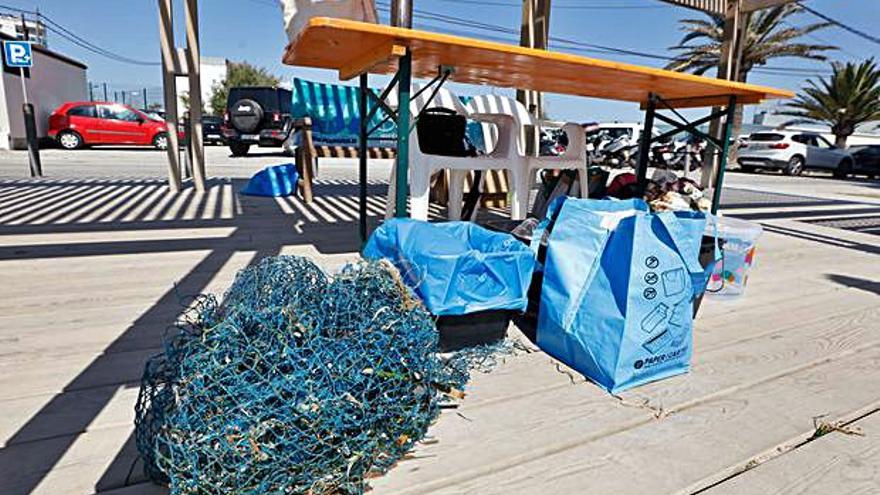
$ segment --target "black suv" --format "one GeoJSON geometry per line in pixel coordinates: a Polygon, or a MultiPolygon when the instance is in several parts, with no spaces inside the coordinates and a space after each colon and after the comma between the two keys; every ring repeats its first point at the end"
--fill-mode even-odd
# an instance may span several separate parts
{"type": "Polygon", "coordinates": [[[251,145],[256,144],[262,147],[281,147],[288,136],[292,126],[291,110],[292,106],[292,92],[286,89],[269,87],[234,87],[229,90],[225,119],[224,136],[234,157],[246,155],[251,145]]]}

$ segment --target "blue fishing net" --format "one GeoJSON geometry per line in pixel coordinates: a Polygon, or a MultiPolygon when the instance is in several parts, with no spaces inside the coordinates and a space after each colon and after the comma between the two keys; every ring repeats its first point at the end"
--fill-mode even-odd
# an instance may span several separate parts
{"type": "Polygon", "coordinates": [[[169,485],[172,494],[208,493],[261,494],[363,494],[367,479],[387,470],[418,441],[436,416],[445,393],[463,387],[473,360],[460,356],[445,360],[438,356],[435,322],[389,264],[381,262],[350,264],[332,279],[306,258],[283,256],[268,258],[240,272],[221,302],[210,296],[199,296],[165,340],[164,352],[147,362],[136,407],[136,441],[149,478],[169,485]]]}

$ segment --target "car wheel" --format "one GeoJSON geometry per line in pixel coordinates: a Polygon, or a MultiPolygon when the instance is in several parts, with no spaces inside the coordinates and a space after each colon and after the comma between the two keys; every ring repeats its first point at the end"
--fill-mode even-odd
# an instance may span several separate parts
{"type": "Polygon", "coordinates": [[[158,133],[153,139],[152,143],[155,148],[159,150],[166,150],[168,147],[168,137],[166,133],[158,133]]]}
{"type": "Polygon", "coordinates": [[[80,135],[73,131],[64,131],[59,133],[57,137],[57,141],[62,148],[69,150],[80,149],[83,145],[83,141],[80,135]]]}
{"type": "Polygon", "coordinates": [[[791,157],[787,165],[783,171],[785,175],[794,176],[798,176],[802,174],[804,166],[804,159],[800,155],[796,155],[791,157]]]}
{"type": "Polygon", "coordinates": [[[842,160],[838,165],[833,174],[834,177],[840,179],[846,179],[852,172],[853,166],[851,160],[842,160]]]}
{"type": "Polygon", "coordinates": [[[238,142],[230,142],[229,146],[232,156],[241,157],[239,156],[244,156],[248,153],[250,146],[249,144],[238,142]]]}

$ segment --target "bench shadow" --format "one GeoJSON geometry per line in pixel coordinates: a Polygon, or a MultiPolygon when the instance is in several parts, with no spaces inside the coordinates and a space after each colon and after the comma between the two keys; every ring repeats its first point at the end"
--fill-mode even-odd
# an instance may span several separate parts
{"type": "MultiPolygon", "coordinates": [[[[187,272],[60,390],[7,439],[0,450],[0,494],[28,494],[37,488],[121,389],[138,386],[145,361],[159,351],[164,330],[184,311],[180,296],[202,293],[217,273],[240,251],[257,252],[250,262],[280,253],[285,246],[311,245],[321,253],[356,253],[360,247],[357,224],[357,186],[352,184],[315,184],[316,200],[308,205],[296,198],[256,198],[237,195],[245,180],[212,180],[208,191],[199,195],[189,189],[177,194],[169,193],[160,180],[16,181],[0,181],[0,206],[7,200],[14,203],[14,208],[0,210],[0,235],[8,240],[0,248],[0,260],[30,260],[132,254],[207,251],[207,255],[187,272]],[[123,232],[136,236],[149,233],[148,239],[93,241],[63,241],[51,243],[10,244],[18,235],[106,233],[123,232]],[[216,229],[206,237],[192,237],[193,229],[216,229]]],[[[144,480],[139,467],[132,468],[137,456],[130,436],[95,486],[98,491],[114,489],[144,480]]],[[[384,209],[384,185],[370,185],[370,223],[376,225],[384,209]]]]}

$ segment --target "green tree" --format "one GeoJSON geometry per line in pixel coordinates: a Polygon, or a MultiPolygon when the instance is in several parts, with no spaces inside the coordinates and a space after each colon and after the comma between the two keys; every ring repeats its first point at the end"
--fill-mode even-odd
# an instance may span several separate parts
{"type": "MultiPolygon", "coordinates": [[[[738,73],[733,76],[736,81],[745,82],[750,71],[756,66],[765,65],[770,59],[782,57],[794,57],[821,60],[826,60],[824,51],[838,49],[834,46],[801,43],[794,40],[831,25],[826,22],[816,23],[800,27],[793,26],[789,21],[790,17],[803,9],[796,4],[787,4],[755,12],[749,19],[746,26],[742,57],[738,73]]],[[[665,67],[671,70],[692,72],[701,75],[719,65],[723,39],[724,17],[708,13],[710,19],[685,19],[680,21],[682,31],[687,32],[678,45],[670,48],[680,53],[665,67]]]]}
{"type": "MultiPolygon", "coordinates": [[[[823,22],[797,27],[790,23],[790,17],[803,9],[796,4],[791,3],[755,12],[749,17],[745,27],[741,61],[737,73],[733,74],[733,79],[740,82],[746,82],[750,71],[755,67],[765,65],[771,58],[792,57],[819,60],[827,60],[823,52],[838,49],[834,46],[800,43],[797,39],[826,27],[831,23],[823,22]]],[[[678,44],[670,49],[679,52],[666,67],[667,69],[703,75],[711,69],[717,69],[720,62],[723,39],[724,17],[708,13],[710,19],[686,19],[679,21],[681,30],[687,32],[678,44]]],[[[737,105],[732,131],[734,136],[738,135],[742,124],[742,105],[737,105]]]]}
{"type": "Polygon", "coordinates": [[[880,119],[880,70],[873,58],[860,62],[832,63],[833,74],[826,79],[821,77],[818,81],[810,79],[795,100],[787,105],[790,109],[779,113],[783,115],[799,117],[789,123],[808,122],[815,122],[829,125],[836,138],[836,146],[845,148],[848,137],[853,134],[859,125],[866,122],[880,119]]]}
{"type": "Polygon", "coordinates": [[[281,82],[278,78],[270,73],[265,68],[257,67],[246,62],[227,62],[227,77],[220,82],[214,84],[212,88],[212,94],[210,100],[211,108],[215,114],[221,114],[225,111],[229,89],[233,87],[242,86],[276,86],[281,82]]]}
{"type": "MultiPolygon", "coordinates": [[[[191,106],[191,100],[189,91],[184,91],[179,94],[179,99],[183,106],[185,112],[189,113],[191,106]]],[[[202,114],[206,114],[204,103],[204,100],[201,104],[202,114]]]]}

